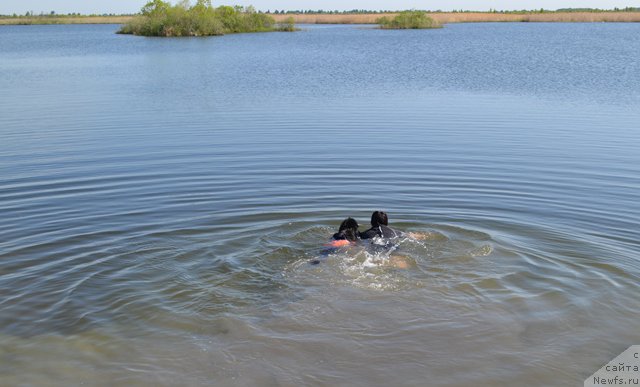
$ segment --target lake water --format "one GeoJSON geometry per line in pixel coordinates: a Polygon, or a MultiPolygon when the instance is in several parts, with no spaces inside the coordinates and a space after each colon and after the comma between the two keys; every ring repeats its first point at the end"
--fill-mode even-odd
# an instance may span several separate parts
{"type": "Polygon", "coordinates": [[[0,384],[11,385],[419,386],[575,386],[630,345],[640,343],[640,199],[640,24],[451,24],[440,30],[384,31],[361,26],[307,26],[300,32],[169,39],[115,35],[118,26],[0,26],[0,384]],[[411,265],[405,270],[388,266],[391,256],[356,246],[324,256],[321,250],[344,217],[355,216],[365,230],[372,210],[387,210],[392,227],[425,234],[425,240],[402,239],[397,249],[411,265]]]}

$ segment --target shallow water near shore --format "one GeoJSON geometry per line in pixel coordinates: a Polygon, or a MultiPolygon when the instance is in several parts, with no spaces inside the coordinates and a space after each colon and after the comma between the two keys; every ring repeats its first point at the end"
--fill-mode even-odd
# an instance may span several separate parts
{"type": "Polygon", "coordinates": [[[412,386],[575,386],[630,345],[640,343],[638,309],[640,202],[640,74],[638,70],[640,24],[461,24],[430,31],[383,31],[360,26],[308,26],[296,33],[245,34],[210,38],[159,39],[116,35],[117,26],[0,26],[0,379],[4,385],[21,385],[412,386]],[[358,246],[323,255],[324,245],[345,216],[355,217],[365,229],[372,210],[387,210],[393,227],[426,235],[422,240],[403,238],[394,252],[409,261],[409,269],[392,268],[389,253],[373,254],[358,246]]]}

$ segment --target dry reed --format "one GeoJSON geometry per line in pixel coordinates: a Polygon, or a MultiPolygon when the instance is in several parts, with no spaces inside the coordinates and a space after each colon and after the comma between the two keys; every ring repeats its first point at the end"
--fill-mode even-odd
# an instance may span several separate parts
{"type": "MultiPolygon", "coordinates": [[[[461,12],[457,13],[445,12],[439,13],[433,12],[428,15],[441,24],[454,23],[497,22],[640,22],[640,12],[576,12],[512,13],[461,12]]],[[[376,20],[382,16],[393,17],[398,13],[379,13],[375,14],[270,14],[279,23],[292,16],[297,24],[376,24],[376,20]]],[[[0,18],[0,25],[17,24],[124,24],[131,20],[133,16],[83,16],[41,17],[0,18]]]]}
{"type": "Polygon", "coordinates": [[[62,16],[58,17],[54,16],[35,16],[33,17],[19,17],[13,18],[9,17],[5,18],[0,18],[0,25],[20,25],[43,24],[123,24],[129,22],[134,16],[62,16]]]}
{"type": "MultiPolygon", "coordinates": [[[[498,13],[464,12],[457,13],[449,12],[429,13],[429,16],[441,24],[452,23],[497,22],[640,22],[640,12],[566,12],[528,13],[498,13]]],[[[382,16],[393,17],[398,13],[387,13],[385,14],[294,14],[272,15],[278,22],[289,16],[294,16],[295,22],[299,24],[376,24],[376,20],[382,16]]]]}

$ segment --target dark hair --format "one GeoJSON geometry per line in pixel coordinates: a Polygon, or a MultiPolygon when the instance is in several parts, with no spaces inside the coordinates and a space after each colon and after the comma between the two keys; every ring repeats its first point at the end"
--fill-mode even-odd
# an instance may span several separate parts
{"type": "Polygon", "coordinates": [[[358,237],[358,229],[359,225],[355,219],[349,217],[342,222],[337,233],[333,235],[333,239],[338,240],[344,240],[355,241],[358,237]]]}
{"type": "Polygon", "coordinates": [[[372,213],[371,220],[371,224],[373,227],[377,227],[381,225],[388,225],[388,218],[386,213],[382,211],[375,211],[372,213]]]}

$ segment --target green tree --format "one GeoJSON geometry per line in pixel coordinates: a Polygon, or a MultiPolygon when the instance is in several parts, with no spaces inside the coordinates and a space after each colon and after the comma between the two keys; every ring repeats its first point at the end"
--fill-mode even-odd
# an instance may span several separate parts
{"type": "Polygon", "coordinates": [[[198,14],[205,14],[209,11],[213,9],[212,8],[211,0],[197,0],[196,4],[192,7],[192,10],[198,14]]]}
{"type": "Polygon", "coordinates": [[[207,36],[220,35],[228,33],[275,31],[280,30],[271,17],[258,11],[253,7],[227,6],[213,7],[210,0],[195,0],[193,7],[189,0],[179,0],[175,6],[161,0],[150,0],[142,9],[141,14],[122,26],[119,33],[149,36],[207,36]]]}
{"type": "Polygon", "coordinates": [[[158,15],[165,14],[170,7],[170,4],[161,0],[151,0],[141,9],[141,13],[146,16],[154,16],[158,15]]]}

